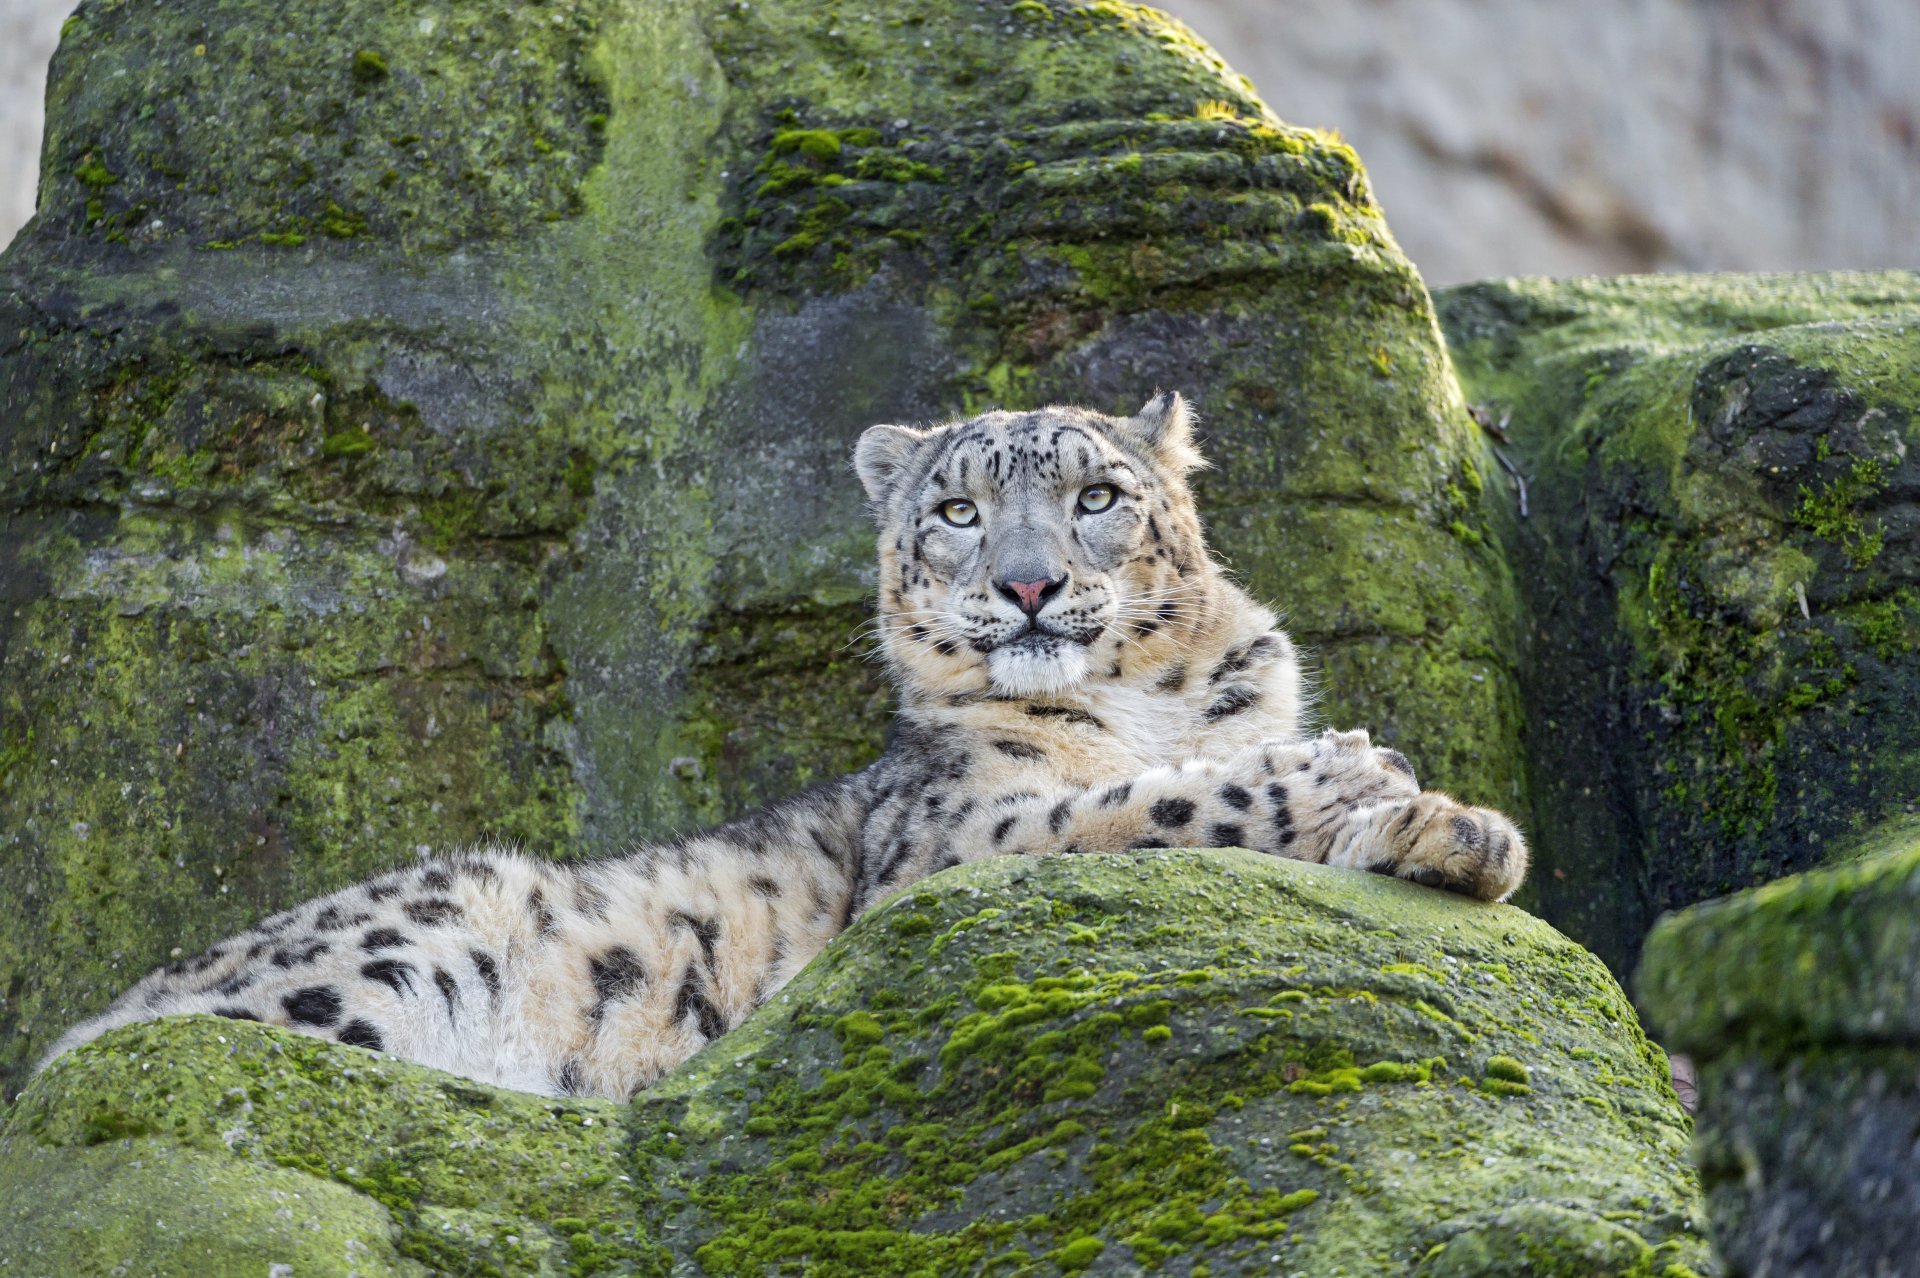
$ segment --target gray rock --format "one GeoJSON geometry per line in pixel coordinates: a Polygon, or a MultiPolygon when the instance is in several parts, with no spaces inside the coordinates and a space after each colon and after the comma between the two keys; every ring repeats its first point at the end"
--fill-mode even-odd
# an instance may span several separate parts
{"type": "Polygon", "coordinates": [[[1913,822],[1904,820],[1883,831],[1883,847],[1855,862],[1760,888],[1665,919],[1650,937],[1638,980],[1639,997],[1671,1047],[1690,1053],[1701,1070],[1695,1158],[1710,1205],[1714,1243],[1732,1274],[1789,1278],[1876,1278],[1907,1273],[1920,1241],[1920,1027],[1920,838],[1913,822]]]}
{"type": "Polygon", "coordinates": [[[1686,1121],[1622,993],[1596,959],[1530,916],[1374,876],[1226,851],[988,860],[941,874],[866,915],[765,1007],[630,1105],[507,1093],[323,1040],[216,1018],[176,1018],[125,1028],[64,1057],[22,1095],[0,1130],[0,1268],[36,1273],[58,1254],[64,1275],[109,1270],[256,1277],[275,1261],[309,1274],[530,1273],[762,1274],[795,1265],[820,1276],[1189,1272],[1260,1274],[1678,1278],[1709,1272],[1685,1150],[1686,1121]]]}
{"type": "Polygon", "coordinates": [[[1920,276],[1890,273],[1792,277],[1654,277],[1605,281],[1504,281],[1444,291],[1439,302],[1457,368],[1488,424],[1503,434],[1503,535],[1532,620],[1519,639],[1527,704],[1534,825],[1547,852],[1535,880],[1541,912],[1626,972],[1656,914],[1843,856],[1878,823],[1914,811],[1920,795],[1920,440],[1920,276]],[[1523,520],[1508,463],[1525,476],[1531,511],[1523,520]]]}

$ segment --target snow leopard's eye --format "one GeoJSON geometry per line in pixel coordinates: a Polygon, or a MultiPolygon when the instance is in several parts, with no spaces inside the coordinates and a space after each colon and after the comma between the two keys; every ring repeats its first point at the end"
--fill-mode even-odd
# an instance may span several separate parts
{"type": "Polygon", "coordinates": [[[1081,510],[1090,513],[1098,513],[1110,507],[1115,497],[1115,489],[1109,484],[1094,484],[1083,488],[1079,495],[1078,504],[1081,510]]]}
{"type": "Polygon", "coordinates": [[[939,509],[942,516],[949,524],[958,527],[968,527],[978,522],[977,509],[973,502],[966,499],[952,499],[942,503],[939,509]]]}

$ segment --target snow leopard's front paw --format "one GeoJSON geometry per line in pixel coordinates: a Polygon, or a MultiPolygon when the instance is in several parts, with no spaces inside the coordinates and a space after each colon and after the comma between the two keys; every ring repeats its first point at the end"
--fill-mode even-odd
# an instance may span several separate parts
{"type": "Polygon", "coordinates": [[[1356,813],[1334,861],[1489,901],[1505,900],[1524,880],[1529,852],[1523,834],[1509,818],[1498,811],[1464,805],[1440,792],[1424,792],[1401,804],[1356,813]]]}
{"type": "Polygon", "coordinates": [[[1416,796],[1420,791],[1412,764],[1397,750],[1373,745],[1366,730],[1327,732],[1305,743],[1306,760],[1297,766],[1300,771],[1308,772],[1312,788],[1320,796],[1336,795],[1351,804],[1416,796]]]}

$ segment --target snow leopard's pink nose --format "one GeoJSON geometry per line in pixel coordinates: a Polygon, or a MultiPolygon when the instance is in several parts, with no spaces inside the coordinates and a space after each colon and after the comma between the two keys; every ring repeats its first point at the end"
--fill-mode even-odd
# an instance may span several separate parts
{"type": "Polygon", "coordinates": [[[1013,599],[1024,612],[1030,615],[1037,613],[1048,599],[1058,592],[1065,580],[1063,579],[1023,581],[1003,580],[997,583],[1002,594],[1013,599]]]}

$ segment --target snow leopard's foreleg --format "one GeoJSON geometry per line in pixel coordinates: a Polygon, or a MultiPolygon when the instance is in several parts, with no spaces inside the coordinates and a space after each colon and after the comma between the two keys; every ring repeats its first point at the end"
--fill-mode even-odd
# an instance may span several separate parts
{"type": "Polygon", "coordinates": [[[1408,762],[1395,751],[1372,747],[1365,732],[1346,732],[1295,742],[1272,742],[1216,760],[1195,760],[1096,787],[1039,787],[984,800],[948,841],[971,856],[1007,854],[1065,854],[1176,846],[1238,846],[1303,860],[1361,868],[1489,900],[1505,899],[1524,878],[1528,852],[1521,833],[1504,814],[1461,804],[1440,792],[1421,792],[1408,762]]]}

